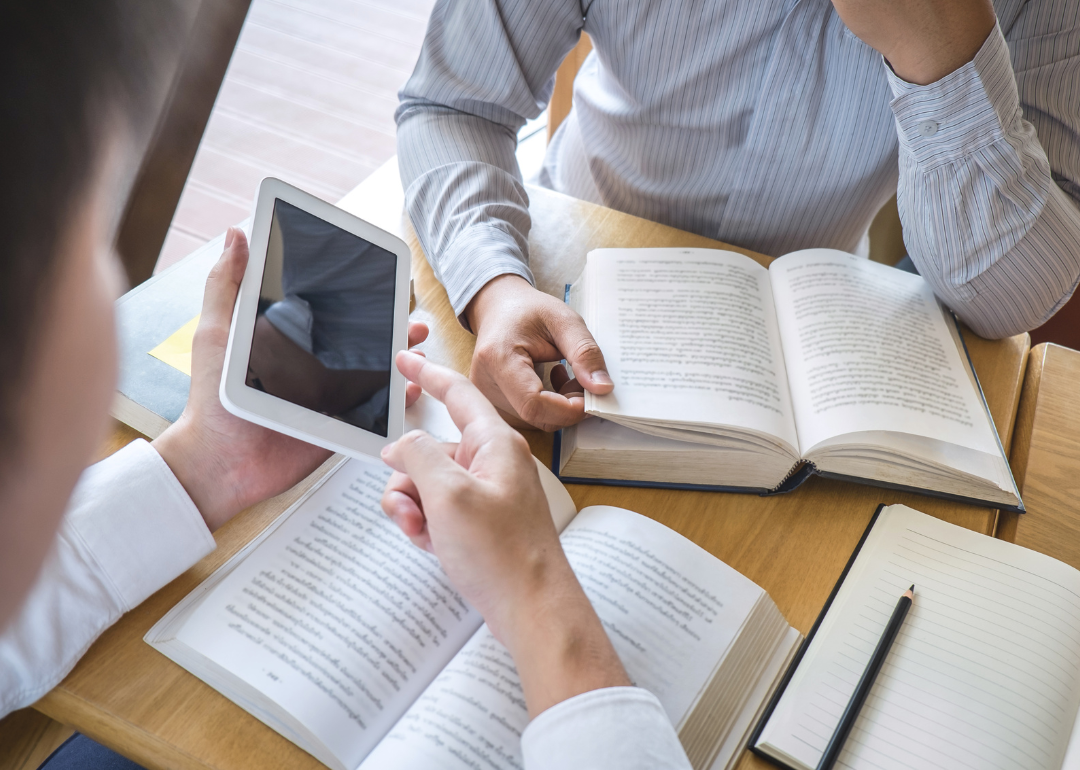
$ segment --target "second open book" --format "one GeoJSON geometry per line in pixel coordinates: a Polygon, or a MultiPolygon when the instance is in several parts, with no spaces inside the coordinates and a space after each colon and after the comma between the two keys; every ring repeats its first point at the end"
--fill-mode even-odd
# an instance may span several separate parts
{"type": "MultiPolygon", "coordinates": [[[[435,557],[413,546],[381,511],[379,500],[391,470],[377,460],[352,460],[342,465],[161,619],[145,637],[148,643],[334,770],[397,770],[401,768],[521,770],[521,737],[530,719],[513,659],[451,585],[435,557]]],[[[695,770],[732,767],[801,639],[764,590],[685,538],[643,515],[599,505],[576,512],[571,498],[550,472],[541,467],[541,479],[567,555],[633,682],[655,693],[672,721],[695,770]]]]}
{"type": "Polygon", "coordinates": [[[583,275],[570,290],[569,302],[582,315],[602,350],[616,389],[609,396],[586,395],[586,412],[596,417],[561,432],[555,468],[564,481],[689,486],[763,492],[789,490],[813,473],[1018,509],[1023,508],[1005,456],[957,327],[921,277],[833,250],[817,249],[796,252],[774,260],[768,269],[737,253],[707,249],[604,249],[590,252],[583,275]]]}

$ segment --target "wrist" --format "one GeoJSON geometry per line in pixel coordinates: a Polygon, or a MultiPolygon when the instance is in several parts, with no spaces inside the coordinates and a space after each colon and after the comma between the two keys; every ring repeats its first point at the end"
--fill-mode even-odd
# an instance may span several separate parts
{"type": "Polygon", "coordinates": [[[991,8],[983,8],[959,25],[954,25],[948,42],[913,31],[909,37],[903,38],[888,49],[881,51],[888,65],[897,76],[909,83],[922,86],[929,85],[940,80],[971,62],[994,29],[997,20],[991,8]]]}
{"type": "Polygon", "coordinates": [[[513,657],[520,676],[529,712],[532,717],[565,700],[595,689],[631,685],[630,681],[596,613],[560,550],[561,565],[552,565],[542,579],[535,580],[527,591],[520,592],[501,624],[499,636],[513,657]]]}
{"type": "Polygon", "coordinates": [[[517,274],[505,274],[496,277],[483,286],[466,306],[464,314],[471,330],[475,334],[479,333],[481,324],[489,309],[511,295],[536,290],[529,282],[517,274]]]}
{"type": "Polygon", "coordinates": [[[192,434],[183,415],[180,420],[169,428],[157,438],[153,440],[152,445],[166,463],[199,511],[211,533],[229,520],[236,511],[229,503],[228,485],[220,482],[218,470],[210,463],[205,461],[206,453],[199,449],[198,442],[192,434]]]}

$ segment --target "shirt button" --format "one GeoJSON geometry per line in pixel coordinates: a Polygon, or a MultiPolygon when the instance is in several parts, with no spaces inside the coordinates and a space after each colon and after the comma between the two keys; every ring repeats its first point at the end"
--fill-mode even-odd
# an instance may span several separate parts
{"type": "Polygon", "coordinates": [[[927,137],[933,136],[937,133],[939,126],[937,122],[930,120],[923,120],[918,125],[918,131],[922,136],[927,137]]]}

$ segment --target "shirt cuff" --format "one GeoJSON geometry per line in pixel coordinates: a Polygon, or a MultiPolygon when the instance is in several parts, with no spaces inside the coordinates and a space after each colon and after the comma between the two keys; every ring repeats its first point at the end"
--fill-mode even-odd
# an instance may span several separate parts
{"type": "Polygon", "coordinates": [[[130,610],[177,577],[214,549],[215,542],[200,513],[166,463],[149,443],[140,438],[86,470],[75,490],[65,523],[70,533],[81,540],[122,603],[124,611],[130,610]]]}
{"type": "Polygon", "coordinates": [[[690,766],[673,727],[657,698],[651,692],[635,687],[611,687],[587,692],[564,701],[545,711],[530,723],[522,735],[521,742],[525,768],[532,770],[615,767],[625,770],[652,768],[674,768],[689,770],[690,766]]]}
{"type": "Polygon", "coordinates": [[[894,99],[891,103],[897,126],[901,151],[911,154],[918,164],[932,167],[955,160],[1003,138],[1006,132],[1019,125],[1021,113],[1016,82],[1007,45],[999,26],[996,25],[972,61],[932,84],[922,86],[905,82],[882,60],[894,99]]]}
{"type": "Polygon", "coordinates": [[[521,254],[520,246],[513,236],[495,224],[477,224],[460,233],[439,259],[440,278],[446,290],[455,313],[463,326],[470,329],[463,314],[470,301],[488,282],[501,275],[511,274],[520,276],[535,286],[532,273],[521,254]]]}

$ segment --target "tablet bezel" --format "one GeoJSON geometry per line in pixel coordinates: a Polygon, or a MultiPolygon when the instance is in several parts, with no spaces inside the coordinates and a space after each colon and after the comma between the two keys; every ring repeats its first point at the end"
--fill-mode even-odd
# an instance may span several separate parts
{"type": "Polygon", "coordinates": [[[344,454],[378,457],[382,447],[395,441],[403,435],[406,381],[393,362],[397,352],[407,348],[411,251],[401,239],[335,206],[275,178],[266,178],[260,183],[250,237],[250,255],[234,309],[219,392],[220,400],[227,411],[241,418],[307,442],[344,454]],[[390,365],[391,370],[387,433],[384,437],[253,388],[245,383],[265,264],[275,200],[282,200],[394,254],[396,258],[392,342],[390,365]]]}

